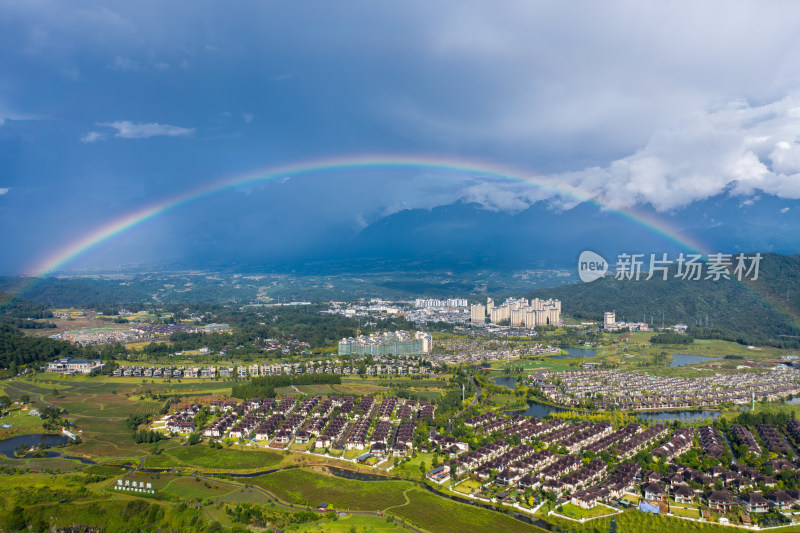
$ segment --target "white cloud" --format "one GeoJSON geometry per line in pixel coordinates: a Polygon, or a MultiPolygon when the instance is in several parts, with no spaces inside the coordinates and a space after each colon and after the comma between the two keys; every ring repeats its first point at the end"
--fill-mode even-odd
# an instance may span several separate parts
{"type": "Polygon", "coordinates": [[[295,75],[295,73],[290,71],[291,72],[286,72],[273,76],[273,81],[282,82],[282,81],[286,81],[293,78],[295,75]]]}
{"type": "Polygon", "coordinates": [[[251,123],[254,120],[255,116],[253,113],[243,113],[242,116],[243,121],[247,124],[251,123]]]}
{"type": "Polygon", "coordinates": [[[147,138],[157,136],[184,136],[194,134],[195,128],[186,128],[167,124],[151,123],[135,123],[128,121],[117,121],[109,123],[98,123],[98,126],[108,127],[117,130],[114,136],[129,139],[136,139],[147,138]]]}
{"type": "Polygon", "coordinates": [[[789,207],[785,207],[779,210],[779,212],[783,214],[788,212],[790,209],[789,207]]]}
{"type": "Polygon", "coordinates": [[[8,193],[10,189],[8,188],[0,188],[0,195],[4,195],[8,193]]]}
{"type": "Polygon", "coordinates": [[[91,131],[86,134],[80,138],[80,141],[84,143],[93,143],[97,141],[105,139],[105,134],[95,131],[91,131]]]}
{"type": "Polygon", "coordinates": [[[536,199],[531,196],[532,190],[529,189],[521,191],[513,187],[505,187],[492,182],[484,182],[469,186],[464,191],[463,200],[481,205],[485,208],[492,211],[504,211],[513,213],[521,211],[530,206],[536,199]]]}
{"type": "Polygon", "coordinates": [[[2,97],[0,97],[0,126],[4,125],[6,120],[13,120],[17,121],[26,120],[41,120],[45,118],[44,116],[30,113],[22,113],[8,108],[4,103],[2,97]]]}
{"type": "Polygon", "coordinates": [[[116,56],[113,61],[109,67],[113,70],[124,72],[131,71],[139,71],[139,66],[137,61],[128,58],[125,58],[120,56],[116,56]]]}
{"type": "MultiPolygon", "coordinates": [[[[743,197],[742,205],[750,205],[763,193],[789,199],[800,199],[800,95],[792,95],[777,101],[760,105],[751,105],[738,101],[694,116],[656,132],[647,143],[628,156],[615,160],[604,166],[589,167],[579,171],[550,174],[540,178],[555,189],[568,190],[580,197],[591,197],[611,206],[621,208],[649,204],[660,211],[672,210],[697,201],[724,194],[743,197]]],[[[517,211],[532,203],[531,193],[515,186],[483,184],[464,188],[463,198],[480,203],[490,209],[517,211]]],[[[571,204],[562,197],[560,206],[569,208],[571,204]]],[[[554,192],[551,197],[560,196],[554,192]]]]}

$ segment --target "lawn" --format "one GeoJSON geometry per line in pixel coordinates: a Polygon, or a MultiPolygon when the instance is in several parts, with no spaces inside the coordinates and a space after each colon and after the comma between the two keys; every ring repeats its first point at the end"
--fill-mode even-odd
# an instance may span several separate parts
{"type": "Polygon", "coordinates": [[[17,407],[12,409],[6,417],[0,417],[0,425],[10,424],[12,427],[8,429],[0,429],[0,439],[6,439],[17,435],[51,433],[50,431],[45,431],[42,426],[42,419],[38,416],[33,416],[29,415],[32,406],[27,406],[25,410],[17,407]]]}
{"type": "Polygon", "coordinates": [[[410,482],[389,480],[385,481],[359,481],[339,478],[299,469],[289,469],[253,478],[252,482],[277,495],[281,500],[300,505],[315,505],[325,500],[336,510],[354,509],[375,511],[382,510],[388,515],[429,531],[489,532],[506,531],[536,531],[540,530],[502,514],[453,501],[430,493],[410,482]]]}
{"type": "Polygon", "coordinates": [[[405,492],[408,503],[389,509],[387,513],[404,520],[408,523],[429,531],[457,531],[461,533],[476,533],[489,532],[493,533],[509,531],[520,532],[537,532],[542,530],[503,514],[486,509],[454,501],[428,492],[421,488],[415,488],[405,492]]]}
{"type": "MultiPolygon", "coordinates": [[[[420,472],[419,468],[421,463],[424,462],[426,471],[432,469],[432,465],[434,454],[428,453],[417,453],[415,457],[409,459],[408,462],[401,462],[396,469],[408,471],[413,477],[420,477],[420,472]]],[[[388,465],[392,465],[394,460],[390,459],[388,465]]],[[[445,460],[440,457],[440,464],[445,460]]]]}
{"type": "Polygon", "coordinates": [[[214,449],[202,444],[192,446],[178,447],[171,449],[167,449],[159,455],[147,457],[144,465],[151,468],[165,468],[187,466],[209,471],[248,470],[266,469],[281,462],[284,457],[277,453],[260,449],[230,448],[214,449]]]}
{"type": "Polygon", "coordinates": [[[589,519],[613,513],[616,512],[612,509],[601,505],[596,506],[591,509],[585,509],[567,502],[556,511],[565,516],[576,519],[589,519]]]}
{"type": "Polygon", "coordinates": [[[456,492],[468,495],[472,494],[481,487],[481,483],[479,481],[471,479],[467,479],[450,489],[456,492]]]}
{"type": "Polygon", "coordinates": [[[335,520],[321,520],[315,523],[303,524],[292,528],[292,531],[296,531],[302,533],[318,532],[322,531],[335,533],[339,532],[344,533],[350,533],[355,527],[355,531],[367,533],[406,533],[409,531],[396,522],[389,522],[385,517],[369,516],[361,516],[348,514],[346,517],[335,520]]]}
{"type": "Polygon", "coordinates": [[[376,511],[405,503],[403,491],[415,486],[409,482],[389,480],[385,481],[361,481],[339,478],[301,469],[286,469],[270,474],[253,478],[251,482],[264,488],[282,500],[294,504],[315,506],[324,500],[337,510],[350,509],[376,511]]]}
{"type": "Polygon", "coordinates": [[[197,478],[181,477],[173,480],[163,488],[161,492],[172,495],[185,500],[199,502],[216,498],[222,498],[235,491],[239,490],[237,486],[221,483],[213,480],[208,481],[197,478]]]}
{"type": "Polygon", "coordinates": [[[272,500],[260,490],[249,486],[235,487],[231,486],[234,490],[224,495],[216,497],[214,502],[228,503],[226,504],[237,505],[246,503],[256,505],[268,505],[272,500]]]}
{"type": "Polygon", "coordinates": [[[700,515],[698,508],[677,507],[671,504],[670,508],[670,512],[675,515],[678,516],[692,518],[698,518],[700,515]]]}

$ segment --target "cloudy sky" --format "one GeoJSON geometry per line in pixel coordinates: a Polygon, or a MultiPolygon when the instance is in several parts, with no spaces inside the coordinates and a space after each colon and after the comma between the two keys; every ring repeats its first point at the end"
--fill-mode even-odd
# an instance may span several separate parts
{"type": "MultiPolygon", "coordinates": [[[[800,6],[797,2],[472,2],[306,2],[102,1],[0,0],[0,228],[0,272],[26,272],[52,255],[54,251],[128,213],[208,183],[267,167],[325,158],[377,154],[470,160],[516,168],[614,207],[645,210],[668,218],[709,199],[734,197],[742,207],[789,215],[800,197],[800,6]]],[[[74,263],[171,262],[216,253],[258,257],[302,253],[310,247],[349,237],[391,213],[467,200],[496,211],[519,212],[552,194],[542,190],[431,169],[363,169],[288,179],[223,192],[148,222],[94,250],[74,263]]],[[[553,197],[553,209],[571,209],[575,202],[553,197]]]]}

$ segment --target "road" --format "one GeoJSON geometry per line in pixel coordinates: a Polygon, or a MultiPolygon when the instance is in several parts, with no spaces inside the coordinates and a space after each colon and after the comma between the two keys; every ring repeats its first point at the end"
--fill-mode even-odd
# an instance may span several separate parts
{"type": "MultiPolygon", "coordinates": [[[[214,477],[210,478],[202,477],[195,474],[195,477],[210,482],[235,486],[256,490],[262,493],[277,505],[289,509],[296,509],[299,507],[281,501],[278,497],[265,489],[257,485],[244,484],[231,481],[223,480],[214,477]]],[[[343,511],[340,509],[339,511],[354,515],[380,517],[385,515],[382,512],[366,511],[351,510],[343,511]]],[[[408,522],[404,522],[405,527],[418,533],[424,533],[424,531],[411,526],[408,522]]],[[[408,499],[406,495],[407,504],[408,499]]]]}
{"type": "Polygon", "coordinates": [[[471,381],[473,385],[476,389],[476,394],[475,396],[467,408],[470,408],[479,400],[482,390],[476,383],[472,374],[469,374],[470,381],[471,381]]]}

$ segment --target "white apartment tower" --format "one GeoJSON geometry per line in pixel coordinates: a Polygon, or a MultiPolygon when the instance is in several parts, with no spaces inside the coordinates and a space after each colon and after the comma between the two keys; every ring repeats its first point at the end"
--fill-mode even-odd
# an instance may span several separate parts
{"type": "Polygon", "coordinates": [[[485,323],[486,311],[486,306],[479,304],[475,304],[470,307],[470,314],[472,323],[478,323],[482,324],[485,323]]]}

